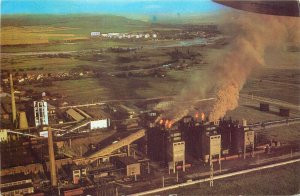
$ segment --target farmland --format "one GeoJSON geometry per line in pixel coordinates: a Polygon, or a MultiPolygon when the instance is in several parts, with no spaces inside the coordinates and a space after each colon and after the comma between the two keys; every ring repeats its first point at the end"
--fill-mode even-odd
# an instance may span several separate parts
{"type": "Polygon", "coordinates": [[[158,195],[168,195],[172,194],[183,195],[288,195],[299,194],[299,182],[300,174],[299,170],[300,164],[296,163],[291,165],[286,166],[282,166],[276,169],[271,169],[260,171],[253,173],[214,181],[214,188],[209,187],[209,182],[190,186],[185,188],[184,187],[176,189],[161,193],[158,193],[158,195]]]}

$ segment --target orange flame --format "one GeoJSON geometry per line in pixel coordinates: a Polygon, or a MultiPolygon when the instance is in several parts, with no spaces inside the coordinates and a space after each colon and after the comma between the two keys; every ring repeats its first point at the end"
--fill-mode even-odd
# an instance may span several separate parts
{"type": "Polygon", "coordinates": [[[171,128],[173,123],[170,119],[168,126],[168,128],[171,128]]]}
{"type": "Polygon", "coordinates": [[[168,127],[169,120],[165,120],[165,126],[168,127]]]}
{"type": "Polygon", "coordinates": [[[196,111],[195,118],[198,118],[199,117],[199,113],[197,112],[196,111]]]}
{"type": "Polygon", "coordinates": [[[162,118],[159,122],[160,126],[161,125],[163,124],[163,120],[162,118]]]}
{"type": "Polygon", "coordinates": [[[204,121],[205,119],[205,115],[202,111],[201,116],[201,120],[204,121]]]}

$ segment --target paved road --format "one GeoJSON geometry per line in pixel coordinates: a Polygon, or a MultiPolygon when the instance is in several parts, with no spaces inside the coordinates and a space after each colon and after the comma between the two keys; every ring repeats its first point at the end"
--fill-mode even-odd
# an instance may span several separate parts
{"type": "Polygon", "coordinates": [[[9,53],[1,53],[2,58],[3,57],[12,56],[25,56],[40,55],[50,55],[65,54],[69,54],[77,52],[82,52],[80,51],[48,51],[46,52],[25,52],[9,53]]]}
{"type": "Polygon", "coordinates": [[[249,95],[247,94],[240,94],[240,98],[241,97],[254,100],[261,102],[265,102],[271,104],[283,107],[293,109],[299,111],[300,111],[300,106],[298,105],[283,101],[275,99],[263,97],[249,95]]]}
{"type": "MultiPolygon", "coordinates": [[[[176,97],[176,95],[172,96],[162,96],[150,98],[146,98],[130,99],[126,99],[108,100],[104,100],[100,102],[91,103],[75,105],[67,106],[58,107],[61,109],[73,108],[84,107],[91,106],[102,105],[107,103],[118,102],[138,101],[143,101],[160,100],[171,99],[176,97]]],[[[199,102],[204,101],[208,101],[216,99],[214,98],[205,98],[205,99],[187,100],[184,101],[186,102],[193,101],[197,101],[199,102]]],[[[172,99],[171,101],[173,101],[172,99]]]]}

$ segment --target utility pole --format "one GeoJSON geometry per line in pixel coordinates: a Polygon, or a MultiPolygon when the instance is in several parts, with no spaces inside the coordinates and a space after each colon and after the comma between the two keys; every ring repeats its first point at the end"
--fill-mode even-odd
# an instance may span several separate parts
{"type": "Polygon", "coordinates": [[[213,187],[213,176],[214,174],[213,163],[214,162],[210,161],[210,187],[213,187]]]}
{"type": "Polygon", "coordinates": [[[130,145],[131,144],[127,145],[127,156],[130,156],[130,145]]]}
{"type": "Polygon", "coordinates": [[[246,156],[246,141],[244,137],[244,151],[243,149],[244,153],[243,157],[245,160],[246,156]]]}

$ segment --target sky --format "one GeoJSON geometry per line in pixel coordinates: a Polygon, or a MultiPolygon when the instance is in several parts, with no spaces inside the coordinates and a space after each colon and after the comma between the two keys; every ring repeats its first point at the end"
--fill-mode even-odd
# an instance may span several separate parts
{"type": "Polygon", "coordinates": [[[69,14],[90,13],[94,14],[96,13],[115,14],[115,13],[124,14],[174,14],[175,13],[179,15],[184,14],[193,14],[198,13],[198,14],[215,12],[223,8],[222,6],[215,3],[210,0],[2,0],[1,11],[1,15],[12,14],[69,14]]]}

